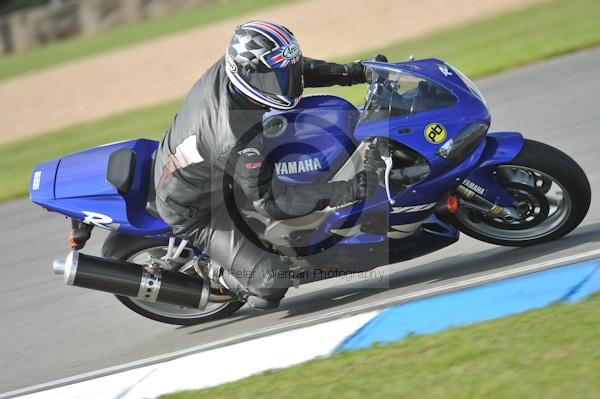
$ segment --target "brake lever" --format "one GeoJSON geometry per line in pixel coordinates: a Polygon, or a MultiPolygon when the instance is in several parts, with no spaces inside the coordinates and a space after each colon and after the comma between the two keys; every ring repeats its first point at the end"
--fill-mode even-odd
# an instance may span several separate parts
{"type": "Polygon", "coordinates": [[[390,205],[395,205],[396,201],[391,197],[390,182],[390,175],[393,165],[393,160],[391,156],[390,155],[386,156],[381,155],[381,159],[384,161],[385,165],[385,172],[384,179],[386,192],[390,205]]]}

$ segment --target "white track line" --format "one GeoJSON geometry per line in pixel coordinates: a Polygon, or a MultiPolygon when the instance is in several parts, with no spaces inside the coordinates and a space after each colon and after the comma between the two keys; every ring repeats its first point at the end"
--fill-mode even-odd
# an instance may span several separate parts
{"type": "Polygon", "coordinates": [[[266,335],[342,317],[347,315],[359,313],[397,303],[421,298],[448,291],[453,291],[472,286],[529,273],[540,270],[568,264],[595,257],[600,255],[600,249],[534,264],[472,278],[397,296],[309,317],[272,326],[205,344],[165,354],[155,356],[119,365],[58,380],[0,394],[0,399],[22,395],[103,376],[135,368],[149,365],[174,359],[183,356],[266,335]]]}

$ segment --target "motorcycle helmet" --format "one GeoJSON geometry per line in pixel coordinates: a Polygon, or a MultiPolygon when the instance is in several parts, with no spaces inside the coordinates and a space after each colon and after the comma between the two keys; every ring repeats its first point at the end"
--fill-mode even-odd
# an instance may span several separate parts
{"type": "Polygon", "coordinates": [[[226,62],[226,72],[234,87],[248,97],[268,107],[285,110],[295,107],[299,101],[304,88],[302,64],[302,55],[295,37],[289,30],[282,26],[274,23],[261,21],[252,21],[237,27],[233,36],[227,47],[225,58],[226,62]]]}

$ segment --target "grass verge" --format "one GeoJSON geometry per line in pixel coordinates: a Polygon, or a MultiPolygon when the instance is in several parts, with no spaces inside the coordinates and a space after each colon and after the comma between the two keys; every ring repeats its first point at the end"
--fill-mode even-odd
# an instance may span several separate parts
{"type": "Polygon", "coordinates": [[[108,118],[71,127],[35,137],[6,144],[0,146],[0,183],[2,187],[0,194],[0,199],[9,199],[24,195],[28,192],[28,182],[34,166],[39,163],[71,152],[99,145],[131,138],[144,137],[158,140],[180,105],[180,99],[167,103],[121,114],[108,118]]]}
{"type": "Polygon", "coordinates": [[[213,0],[207,4],[199,7],[177,13],[160,19],[145,21],[120,27],[110,31],[88,36],[83,36],[49,44],[45,46],[35,48],[27,52],[6,56],[0,59],[0,81],[10,77],[45,68],[110,50],[138,43],[174,33],[197,27],[256,10],[285,3],[292,0],[213,0]]]}
{"type": "MultiPolygon", "coordinates": [[[[392,60],[406,59],[411,53],[421,57],[437,57],[446,60],[473,77],[478,77],[567,52],[600,44],[600,26],[597,22],[600,15],[600,2],[593,0],[552,0],[525,9],[446,31],[380,49],[375,49],[368,54],[360,54],[349,59],[364,58],[378,52],[385,54],[392,60]]],[[[3,190],[0,194],[0,200],[12,198],[26,194],[31,169],[36,163],[59,156],[68,152],[126,138],[143,136],[157,138],[168,126],[177,107],[178,100],[165,104],[129,112],[97,121],[67,128],[0,146],[0,180],[3,190]]],[[[348,88],[315,89],[311,92],[321,92],[325,91],[340,95],[356,103],[361,102],[365,92],[364,85],[348,88]]]]}
{"type": "MultiPolygon", "coordinates": [[[[433,57],[442,59],[457,67],[469,77],[476,78],[531,63],[535,61],[589,47],[600,45],[600,2],[596,0],[554,0],[543,2],[525,9],[511,12],[482,21],[435,33],[431,35],[400,43],[376,51],[386,55],[391,61],[406,60],[411,54],[418,58],[426,58],[433,57]]],[[[364,88],[334,88],[333,92],[358,103],[364,98],[364,88]]],[[[354,59],[366,59],[376,53],[373,51],[357,55],[354,59]]]]}
{"type": "Polygon", "coordinates": [[[331,398],[483,398],[594,398],[600,391],[600,379],[597,374],[600,367],[600,295],[597,294],[577,304],[557,304],[544,308],[480,324],[457,328],[426,336],[413,336],[399,342],[336,355],[285,369],[265,373],[209,389],[167,395],[162,399],[227,398],[331,398]]]}

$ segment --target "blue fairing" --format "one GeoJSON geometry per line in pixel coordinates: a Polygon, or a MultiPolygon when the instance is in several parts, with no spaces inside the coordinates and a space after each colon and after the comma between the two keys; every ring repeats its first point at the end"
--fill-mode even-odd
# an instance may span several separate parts
{"type": "MultiPolygon", "coordinates": [[[[523,137],[518,133],[496,133],[485,136],[466,159],[456,165],[437,155],[439,147],[454,137],[469,124],[478,123],[490,126],[490,116],[487,106],[480,93],[443,61],[431,59],[407,63],[389,64],[375,62],[366,64],[400,71],[438,84],[446,89],[456,97],[456,103],[451,106],[420,113],[371,121],[359,124],[355,130],[355,138],[357,142],[375,137],[384,137],[409,147],[425,157],[432,170],[427,177],[399,193],[392,193],[395,204],[390,206],[384,188],[380,186],[372,199],[336,211],[317,229],[311,240],[315,252],[332,238],[331,230],[347,228],[360,222],[360,218],[368,218],[369,214],[387,210],[389,226],[407,225],[433,217],[434,204],[445,200],[447,194],[455,189],[463,180],[468,179],[486,189],[484,197],[502,206],[510,205],[514,199],[496,182],[493,172],[497,165],[509,162],[517,156],[523,146],[523,137]],[[446,141],[435,144],[425,139],[424,132],[427,126],[434,122],[443,124],[447,132],[446,141]],[[424,205],[427,210],[419,212],[404,212],[403,209],[424,205]],[[440,68],[446,67],[446,74],[440,68]]],[[[336,242],[336,246],[363,244],[374,245],[379,238],[367,233],[360,233],[347,240],[336,242]]],[[[418,240],[418,235],[402,241],[418,240]]],[[[385,239],[381,245],[391,245],[385,239]]]]}
{"type": "Polygon", "coordinates": [[[38,165],[34,169],[33,177],[41,171],[39,188],[34,190],[33,179],[30,188],[31,200],[49,210],[58,212],[75,219],[92,221],[93,223],[125,233],[147,235],[155,235],[170,231],[168,225],[145,212],[145,204],[150,172],[151,157],[158,145],[156,141],[137,139],[107,145],[84,151],[38,165]],[[121,148],[129,148],[135,152],[135,166],[131,186],[126,194],[122,195],[106,181],[106,173],[110,154],[121,148]]]}
{"type": "MultiPolygon", "coordinates": [[[[512,198],[497,182],[493,173],[496,166],[508,163],[517,156],[523,145],[523,136],[519,133],[494,133],[488,135],[479,145],[469,158],[457,167],[450,168],[436,176],[432,172],[429,177],[415,184],[398,195],[393,195],[396,202],[393,207],[389,203],[383,187],[379,186],[374,197],[357,205],[346,207],[336,211],[318,228],[312,238],[311,243],[316,248],[322,243],[327,241],[331,235],[331,230],[345,228],[354,225],[361,217],[366,218],[370,212],[377,212],[385,209],[388,214],[388,225],[404,225],[423,220],[423,216],[433,217],[434,207],[425,212],[403,213],[395,213],[396,210],[407,206],[433,203],[444,200],[448,192],[453,189],[466,178],[486,189],[485,198],[502,206],[512,203],[512,198]]],[[[342,241],[335,245],[354,244],[361,242],[365,244],[371,244],[378,241],[371,234],[361,233],[356,236],[350,241],[342,241]]]]}
{"type": "MultiPolygon", "coordinates": [[[[305,97],[293,111],[271,111],[265,115],[264,149],[268,163],[272,164],[278,178],[288,184],[310,184],[330,181],[356,150],[360,142],[377,138],[407,147],[419,155],[429,167],[429,173],[405,188],[391,193],[394,203],[390,205],[384,187],[380,184],[373,198],[340,208],[324,216],[322,222],[308,234],[304,251],[321,264],[342,264],[356,271],[374,267],[377,262],[405,260],[440,249],[458,240],[457,230],[436,217],[436,210],[465,179],[485,190],[483,197],[502,206],[512,205],[513,199],[496,181],[494,171],[498,165],[510,163],[522,150],[523,138],[519,133],[507,132],[486,134],[490,123],[490,115],[484,99],[472,82],[456,69],[436,58],[393,64],[370,62],[364,64],[370,68],[397,76],[408,76],[415,82],[411,89],[404,92],[408,98],[412,90],[413,101],[404,113],[392,113],[392,101],[388,109],[380,106],[373,118],[365,118],[370,109],[369,101],[360,111],[346,100],[334,96],[322,95],[305,97]],[[482,126],[473,146],[458,160],[448,160],[439,150],[473,125],[482,126]],[[335,232],[359,226],[364,220],[373,220],[378,215],[383,215],[382,223],[397,233],[404,226],[417,225],[418,232],[404,238],[359,229],[349,236],[342,236],[335,232]],[[438,107],[416,106],[421,90],[437,88],[445,95],[446,104],[438,107]],[[427,139],[427,128],[434,123],[444,126],[444,139],[436,140],[427,139]]],[[[159,143],[150,140],[136,139],[94,148],[37,165],[34,170],[30,185],[31,200],[47,209],[58,212],[73,218],[128,234],[152,236],[171,234],[169,227],[146,211],[148,184],[153,184],[150,178],[151,158],[159,143]],[[124,195],[105,180],[110,154],[122,148],[131,149],[135,154],[135,168],[130,188],[124,195]]],[[[374,95],[378,82],[375,77],[370,86],[369,97],[374,95]]],[[[391,93],[401,88],[399,79],[392,88],[391,93]]]]}

